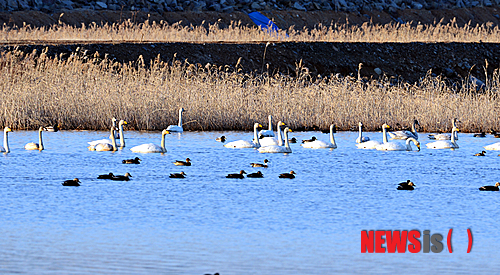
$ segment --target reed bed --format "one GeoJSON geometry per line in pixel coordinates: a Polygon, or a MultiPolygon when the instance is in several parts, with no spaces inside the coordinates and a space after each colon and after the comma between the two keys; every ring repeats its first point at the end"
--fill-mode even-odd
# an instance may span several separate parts
{"type": "Polygon", "coordinates": [[[49,57],[44,53],[25,54],[19,51],[1,52],[0,61],[0,126],[10,126],[16,129],[37,129],[41,125],[58,125],[63,129],[77,129],[108,130],[111,117],[128,120],[129,129],[144,130],[159,130],[177,122],[178,108],[185,107],[185,128],[189,130],[250,130],[255,122],[267,123],[267,117],[270,113],[276,120],[283,120],[293,129],[315,126],[326,129],[333,122],[342,130],[354,129],[361,120],[369,130],[380,129],[381,124],[408,126],[414,118],[418,119],[424,131],[450,131],[452,118],[459,118],[461,130],[472,132],[493,129],[500,129],[498,120],[500,79],[498,70],[488,77],[486,85],[478,93],[478,87],[465,83],[459,87],[449,85],[438,77],[427,76],[414,85],[404,83],[394,84],[384,80],[375,80],[365,83],[349,78],[331,76],[313,80],[307,73],[306,69],[297,64],[298,77],[291,77],[280,74],[270,75],[255,75],[239,73],[240,64],[221,67],[196,65],[177,60],[167,63],[157,58],[148,67],[141,58],[133,63],[118,63],[95,55],[90,57],[78,51],[68,58],[49,57]]]}
{"type": "Polygon", "coordinates": [[[158,22],[148,20],[139,25],[130,20],[120,23],[100,25],[94,23],[77,27],[62,23],[51,26],[38,28],[27,25],[16,27],[10,27],[5,24],[0,29],[0,43],[6,44],[51,42],[56,43],[82,42],[89,43],[151,42],[158,43],[174,42],[205,43],[225,42],[240,43],[285,42],[368,42],[374,43],[395,42],[405,43],[416,42],[459,42],[464,43],[481,42],[500,43],[500,28],[490,22],[478,25],[467,24],[459,27],[454,19],[446,24],[439,22],[431,25],[415,24],[411,22],[403,24],[399,23],[380,25],[367,23],[360,25],[341,24],[319,25],[312,29],[300,29],[296,30],[293,26],[286,30],[271,34],[263,32],[257,27],[250,27],[237,22],[231,22],[226,28],[221,28],[218,22],[211,24],[203,24],[199,26],[183,26],[179,23],[171,24],[162,21],[158,22]]]}

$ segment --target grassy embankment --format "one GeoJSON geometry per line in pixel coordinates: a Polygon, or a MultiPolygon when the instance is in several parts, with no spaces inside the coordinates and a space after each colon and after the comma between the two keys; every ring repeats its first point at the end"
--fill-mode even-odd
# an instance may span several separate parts
{"type": "MultiPolygon", "coordinates": [[[[148,68],[141,59],[134,64],[124,64],[78,52],[68,58],[52,58],[40,53],[25,55],[19,51],[0,53],[0,126],[8,125],[16,129],[36,129],[41,125],[58,123],[63,129],[107,129],[113,116],[128,121],[134,129],[157,130],[176,123],[178,107],[183,107],[188,110],[185,114],[186,128],[192,130],[251,129],[254,120],[266,124],[268,114],[274,115],[275,119],[284,121],[294,129],[314,125],[324,128],[334,122],[341,130],[348,130],[362,120],[369,130],[378,129],[382,123],[408,125],[416,116],[425,131],[448,131],[451,125],[450,120],[456,116],[461,120],[460,129],[473,132],[483,130],[500,129],[498,121],[498,93],[500,86],[498,70],[488,76],[485,90],[478,94],[476,87],[465,83],[458,89],[447,84],[441,79],[428,76],[418,85],[403,84],[393,85],[383,79],[362,84],[353,79],[328,77],[313,82],[299,63],[297,67],[298,77],[293,78],[281,75],[247,75],[238,72],[239,64],[229,64],[225,67],[197,67],[193,64],[177,61],[168,64],[157,60],[148,68]]],[[[208,32],[202,27],[187,28],[149,23],[136,26],[125,23],[113,26],[77,28],[61,25],[45,29],[21,28],[0,30],[1,37],[10,41],[30,40],[34,37],[48,41],[79,41],[153,41],[157,42],[180,41],[197,42],[226,41],[245,42],[269,39],[257,29],[236,25],[222,30],[212,25],[208,32]]],[[[423,41],[500,42],[499,29],[483,26],[459,28],[451,24],[413,27],[409,25],[344,27],[339,26],[323,27],[308,31],[288,31],[291,41],[400,42],[423,41]]]]}

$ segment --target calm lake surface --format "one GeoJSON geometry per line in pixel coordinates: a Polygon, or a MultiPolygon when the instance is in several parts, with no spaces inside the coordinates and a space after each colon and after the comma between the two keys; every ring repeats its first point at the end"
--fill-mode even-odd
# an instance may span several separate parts
{"type": "MultiPolygon", "coordinates": [[[[498,151],[488,151],[485,157],[472,156],[486,145],[500,141],[490,135],[486,138],[473,138],[471,134],[460,134],[458,150],[429,150],[424,145],[429,142],[425,134],[420,134],[421,152],[385,152],[357,149],[354,142],[357,136],[355,132],[340,132],[336,134],[338,149],[306,149],[292,143],[293,154],[262,154],[253,149],[226,149],[214,139],[223,134],[231,141],[239,139],[251,140],[252,132],[188,132],[166,136],[167,154],[137,154],[128,150],[133,146],[150,142],[159,144],[160,132],[125,132],[127,147],[119,152],[92,152],[87,150],[87,142],[108,137],[108,132],[76,131],[44,132],[44,152],[27,151],[23,148],[26,143],[39,140],[36,131],[17,131],[9,134],[11,153],[0,155],[0,274],[214,274],[314,274],[359,273],[395,274],[402,273],[444,273],[463,274],[492,273],[500,267],[497,259],[500,192],[479,192],[478,187],[500,181],[498,151]],[[360,254],[360,230],[427,230],[445,235],[453,228],[453,254],[446,247],[442,253],[360,254]],[[242,169],[248,172],[263,171],[264,179],[225,179],[227,173],[237,173],[242,169]],[[118,174],[130,173],[133,177],[129,182],[98,180],[97,175],[110,173],[118,174]],[[417,186],[415,191],[396,191],[397,183],[411,179],[417,186]],[[82,181],[81,187],[63,187],[61,182],[77,177],[82,181]],[[467,228],[473,231],[474,243],[471,253],[467,253],[467,228]],[[261,162],[266,158],[270,160],[269,168],[251,168],[249,162],[261,162]],[[125,165],[120,161],[138,156],[144,161],[139,165],[125,165]],[[172,161],[190,158],[193,164],[189,167],[173,166],[172,161]],[[293,170],[298,174],[295,179],[279,179],[278,174],[293,170]],[[168,174],[182,171],[189,175],[184,179],[170,179],[168,174]]],[[[326,141],[329,136],[318,132],[295,132],[290,134],[300,140],[314,136],[326,141]]],[[[373,139],[381,141],[381,133],[365,133],[373,139]]]]}

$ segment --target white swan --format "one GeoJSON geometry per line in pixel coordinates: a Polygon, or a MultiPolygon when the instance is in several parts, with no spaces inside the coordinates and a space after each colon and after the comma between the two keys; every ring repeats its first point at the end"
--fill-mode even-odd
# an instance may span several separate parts
{"type": "Polygon", "coordinates": [[[170,132],[183,132],[182,121],[182,114],[185,110],[182,108],[180,108],[179,111],[179,120],[178,125],[169,125],[166,130],[170,132]]]}
{"type": "Polygon", "coordinates": [[[258,136],[257,128],[262,126],[262,125],[258,123],[254,123],[254,137],[252,141],[243,140],[239,140],[231,142],[228,143],[224,145],[224,147],[231,148],[257,148],[261,147],[260,142],[258,136]]]}
{"type": "Polygon", "coordinates": [[[11,128],[5,126],[4,131],[3,146],[0,146],[0,152],[8,153],[10,152],[8,144],[8,132],[12,132],[11,128]]]}
{"type": "Polygon", "coordinates": [[[410,138],[418,139],[418,134],[416,131],[416,125],[420,125],[418,121],[415,119],[413,122],[412,127],[412,131],[402,130],[403,131],[388,132],[388,133],[391,137],[391,139],[400,139],[404,140],[410,138]]]}
{"type": "MultiPolygon", "coordinates": [[[[261,130],[259,133],[259,138],[268,137],[275,137],[275,135],[272,129],[272,115],[269,115],[268,117],[269,123],[268,130],[261,130]]],[[[279,125],[278,128],[279,130],[279,125]]]]}
{"type": "Polygon", "coordinates": [[[115,128],[113,127],[112,126],[110,132],[111,140],[111,144],[107,143],[99,143],[92,145],[91,145],[87,148],[91,151],[117,151],[116,139],[114,137],[115,128]]]}
{"type": "MultiPolygon", "coordinates": [[[[371,140],[364,142],[363,142],[356,144],[357,148],[360,149],[375,149],[382,144],[388,142],[387,138],[386,129],[390,127],[389,126],[385,124],[382,126],[383,134],[383,143],[378,142],[380,141],[371,140]]],[[[360,122],[361,126],[363,125],[360,122]]],[[[360,136],[361,138],[361,133],[360,136]]]]}
{"type": "MultiPolygon", "coordinates": [[[[442,140],[451,140],[451,134],[447,133],[443,133],[439,134],[429,134],[428,137],[429,139],[442,140]]],[[[452,129],[453,127],[457,128],[456,122],[459,122],[458,119],[454,118],[453,120],[452,118],[452,129]]],[[[456,132],[453,133],[455,140],[458,140],[458,133],[456,132]]]]}
{"type": "MultiPolygon", "coordinates": [[[[117,136],[116,131],[113,131],[113,134],[110,134],[110,139],[105,139],[88,142],[89,146],[89,150],[94,150],[95,148],[94,147],[98,144],[109,144],[108,148],[109,147],[112,147],[112,138],[113,138],[117,136]]],[[[120,120],[118,126],[119,130],[119,134],[118,134],[120,141],[120,146],[118,147],[122,148],[125,147],[124,131],[123,126],[125,124],[129,124],[124,120],[120,120]]],[[[111,128],[116,129],[116,125],[115,125],[111,128]]]]}
{"type": "Polygon", "coordinates": [[[337,147],[334,137],[334,133],[336,133],[336,128],[334,124],[333,124],[331,125],[330,126],[330,142],[328,143],[320,140],[316,140],[311,142],[307,142],[303,144],[300,145],[304,147],[305,148],[310,148],[314,149],[327,148],[331,148],[336,149],[337,147]]]}
{"type": "Polygon", "coordinates": [[[487,150],[500,150],[500,142],[499,142],[485,146],[483,147],[487,150]]]}
{"type": "Polygon", "coordinates": [[[41,151],[45,148],[43,146],[42,135],[42,131],[45,129],[42,127],[40,127],[38,132],[39,136],[39,143],[37,143],[31,142],[26,144],[25,147],[26,150],[37,150],[41,151]]]}
{"type": "Polygon", "coordinates": [[[361,143],[365,142],[370,141],[370,138],[365,136],[364,138],[362,135],[362,131],[363,125],[360,121],[358,124],[359,128],[359,135],[357,139],[356,138],[356,143],[361,143]]]}
{"type": "Polygon", "coordinates": [[[397,148],[399,144],[400,143],[390,142],[388,141],[387,136],[387,129],[391,128],[390,127],[390,126],[384,123],[382,126],[383,136],[383,143],[376,146],[375,149],[380,150],[386,150],[385,148],[389,149],[390,148],[397,148]]]}
{"type": "Polygon", "coordinates": [[[288,127],[284,129],[284,136],[285,142],[284,146],[275,145],[263,147],[261,147],[257,150],[261,153],[292,153],[292,151],[289,145],[288,132],[292,132],[292,129],[291,131],[288,127]]]}
{"type": "Polygon", "coordinates": [[[153,143],[139,145],[131,148],[130,150],[133,152],[140,153],[166,153],[167,151],[165,147],[165,135],[169,133],[166,129],[162,131],[162,137],[160,145],[152,144],[153,143]]]}
{"type": "Polygon", "coordinates": [[[376,147],[377,150],[388,151],[411,151],[413,150],[410,143],[413,142],[417,148],[417,151],[420,151],[420,142],[415,139],[416,138],[410,137],[406,139],[406,144],[404,144],[396,142],[392,142],[384,143],[376,147]]]}
{"type": "Polygon", "coordinates": [[[269,137],[271,136],[260,138],[259,141],[261,147],[275,145],[283,146],[283,136],[281,126],[283,126],[286,124],[281,121],[279,121],[277,125],[277,137],[269,137]]]}
{"type": "Polygon", "coordinates": [[[426,144],[427,148],[432,149],[455,149],[459,148],[458,144],[456,142],[455,135],[456,137],[455,132],[458,132],[459,130],[458,128],[454,127],[453,127],[451,135],[451,140],[440,140],[426,144]]]}

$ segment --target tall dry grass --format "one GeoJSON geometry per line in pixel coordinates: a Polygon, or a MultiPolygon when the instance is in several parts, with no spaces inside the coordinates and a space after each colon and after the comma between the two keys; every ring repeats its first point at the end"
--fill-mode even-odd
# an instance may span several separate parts
{"type": "Polygon", "coordinates": [[[271,35],[263,32],[258,28],[245,26],[238,22],[231,22],[227,28],[221,28],[218,23],[195,26],[183,26],[178,23],[171,25],[165,22],[146,21],[140,24],[133,23],[129,20],[122,23],[106,24],[102,26],[94,24],[75,27],[61,23],[53,26],[36,28],[27,25],[20,27],[10,27],[4,24],[0,31],[0,43],[30,43],[51,42],[55,43],[70,42],[100,43],[107,42],[111,43],[128,42],[179,42],[200,43],[223,42],[246,43],[271,42],[370,42],[374,43],[395,42],[405,43],[414,42],[487,42],[496,43],[500,42],[500,28],[490,22],[475,26],[470,24],[460,27],[454,20],[446,24],[440,22],[430,25],[407,23],[403,24],[399,23],[380,25],[366,23],[362,25],[332,24],[328,26],[320,25],[313,29],[298,29],[290,28],[271,35]]]}
{"type": "Polygon", "coordinates": [[[273,75],[252,75],[239,73],[239,64],[223,67],[208,66],[203,67],[176,60],[170,63],[161,62],[158,57],[148,68],[141,59],[134,63],[123,64],[99,57],[76,52],[67,59],[53,58],[43,54],[26,54],[16,51],[2,53],[0,57],[0,126],[8,125],[18,129],[38,129],[39,125],[58,124],[64,129],[108,129],[112,116],[127,120],[134,129],[158,130],[177,122],[177,111],[181,106],[188,110],[185,114],[186,129],[195,130],[251,129],[254,122],[258,121],[265,124],[268,115],[272,114],[276,120],[283,120],[293,128],[316,125],[326,129],[333,122],[341,129],[348,130],[361,121],[371,130],[379,128],[382,123],[407,125],[416,117],[425,131],[449,131],[451,118],[460,118],[462,130],[475,131],[500,128],[498,119],[500,79],[498,70],[488,78],[484,91],[477,93],[476,88],[466,83],[457,89],[438,78],[427,76],[420,83],[413,85],[403,83],[395,85],[383,80],[363,83],[347,78],[331,76],[316,80],[310,79],[305,68],[297,65],[298,77],[293,78],[279,74],[273,75]]]}

